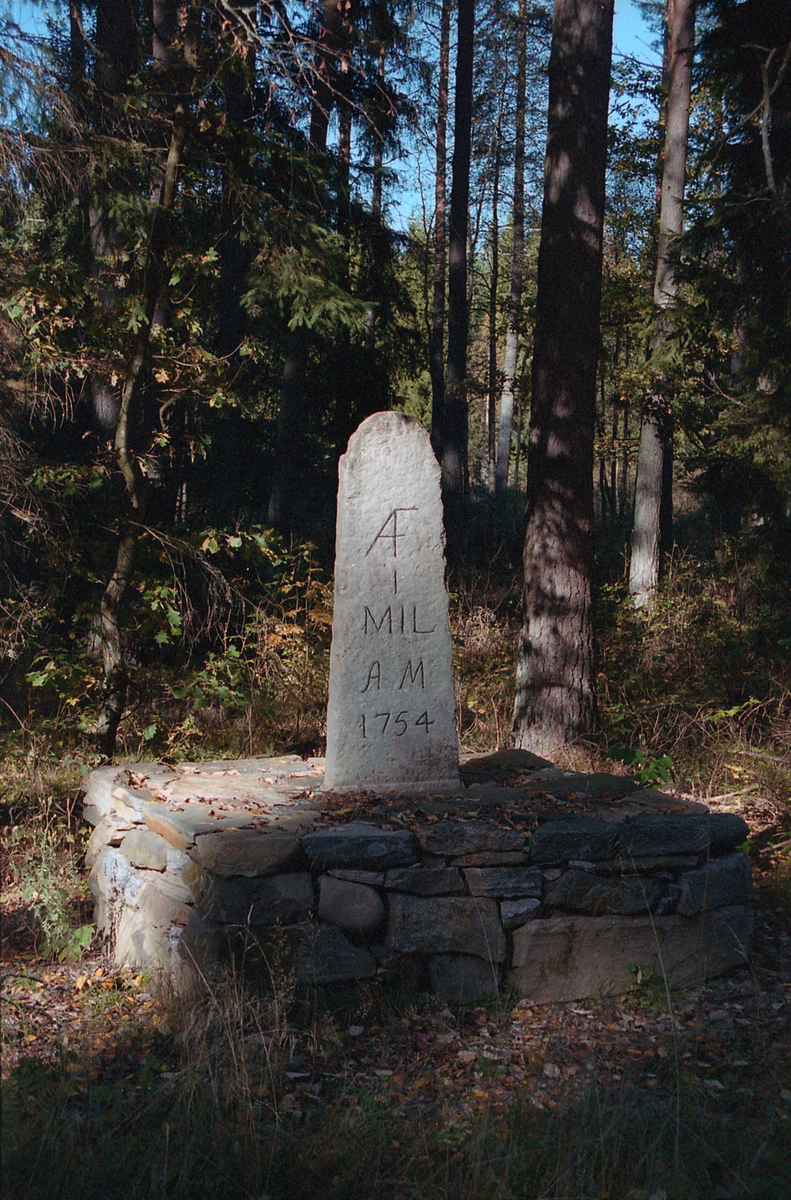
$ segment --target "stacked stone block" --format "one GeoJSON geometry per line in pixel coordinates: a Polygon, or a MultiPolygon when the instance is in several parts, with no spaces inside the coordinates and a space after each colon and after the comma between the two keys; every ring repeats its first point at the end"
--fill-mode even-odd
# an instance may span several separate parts
{"type": "MultiPolygon", "coordinates": [[[[320,805],[296,801],[277,824],[262,825],[256,815],[195,802],[173,811],[149,790],[122,783],[124,775],[110,768],[93,773],[86,798],[86,817],[96,826],[87,851],[98,926],[111,940],[115,960],[166,972],[181,987],[208,971],[229,945],[281,939],[298,983],[321,986],[391,975],[419,964],[428,982],[450,1002],[471,1003],[507,984],[532,1002],[557,1001],[627,989],[635,966],[665,974],[671,984],[692,984],[745,962],[753,930],[751,871],[740,847],[749,832],[743,820],[732,814],[650,812],[608,817],[547,813],[532,832],[481,819],[411,819],[407,829],[379,820],[316,827],[320,805]]],[[[148,788],[162,788],[169,768],[148,769],[148,788]]]]}

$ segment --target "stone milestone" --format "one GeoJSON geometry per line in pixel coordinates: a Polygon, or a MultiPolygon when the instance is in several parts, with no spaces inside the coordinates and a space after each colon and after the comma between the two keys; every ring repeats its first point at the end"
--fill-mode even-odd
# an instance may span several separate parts
{"type": "Polygon", "coordinates": [[[356,430],[340,463],[335,568],[335,594],[330,672],[325,787],[330,790],[395,789],[401,791],[456,789],[459,785],[451,638],[448,621],[448,596],[444,581],[444,543],[439,469],[426,432],[417,422],[397,412],[383,412],[369,418],[356,430]]]}

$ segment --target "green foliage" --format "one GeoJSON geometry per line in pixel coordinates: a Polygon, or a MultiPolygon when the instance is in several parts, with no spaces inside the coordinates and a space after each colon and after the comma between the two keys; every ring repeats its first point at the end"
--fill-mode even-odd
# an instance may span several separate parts
{"type": "Polygon", "coordinates": [[[75,899],[85,895],[87,888],[76,867],[75,861],[54,830],[28,825],[12,828],[8,841],[7,849],[12,866],[12,874],[21,898],[30,908],[41,938],[41,951],[46,956],[55,956],[59,961],[78,960],[91,943],[94,931],[94,924],[74,925],[72,914],[75,899]]]}
{"type": "Polygon", "coordinates": [[[673,760],[668,756],[653,757],[648,753],[630,748],[620,748],[616,747],[610,750],[610,757],[632,768],[630,772],[634,779],[643,786],[649,787],[668,782],[673,774],[673,760]]]}

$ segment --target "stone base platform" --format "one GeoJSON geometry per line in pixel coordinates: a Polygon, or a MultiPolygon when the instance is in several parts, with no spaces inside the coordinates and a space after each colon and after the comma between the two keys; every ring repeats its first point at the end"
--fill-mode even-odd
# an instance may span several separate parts
{"type": "Polygon", "coordinates": [[[87,853],[97,928],[108,938],[115,961],[162,973],[179,989],[190,987],[235,949],[278,963],[302,986],[333,989],[360,980],[403,976],[436,989],[449,1003],[473,1003],[507,985],[532,1002],[566,1001],[627,990],[637,970],[665,976],[671,985],[696,984],[746,962],[753,930],[751,869],[741,847],[749,832],[743,819],[639,786],[627,777],[564,771],[524,751],[505,751],[463,763],[457,795],[341,794],[323,791],[323,760],[285,757],[163,766],[154,762],[96,769],[85,780],[84,816],[94,827],[87,853]]]}

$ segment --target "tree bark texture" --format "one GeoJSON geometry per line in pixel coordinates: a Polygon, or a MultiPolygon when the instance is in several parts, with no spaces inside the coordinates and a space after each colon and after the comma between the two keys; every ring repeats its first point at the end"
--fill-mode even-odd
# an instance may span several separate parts
{"type": "Polygon", "coordinates": [[[490,231],[491,254],[489,294],[488,367],[488,397],[487,420],[488,445],[487,462],[487,480],[489,493],[494,495],[494,484],[496,453],[496,420],[498,375],[497,346],[497,319],[498,311],[497,300],[499,280],[499,194],[501,151],[501,107],[495,131],[495,137],[491,224],[490,231]]]}
{"type": "Polygon", "coordinates": [[[549,74],[549,108],[532,386],[532,412],[527,474],[527,520],[524,550],[524,618],[517,658],[514,744],[541,753],[550,752],[595,728],[596,714],[592,597],[594,432],[599,334],[607,122],[612,41],[613,0],[555,0],[549,74]]]}
{"type": "Polygon", "coordinates": [[[514,188],[512,228],[513,243],[510,294],[497,443],[494,485],[496,496],[502,494],[507,486],[513,423],[514,394],[519,344],[519,324],[523,286],[524,256],[524,180],[527,37],[526,0],[519,0],[519,32],[515,126],[514,188]]]}
{"type": "Polygon", "coordinates": [[[440,36],[436,139],[435,182],[435,215],[433,269],[433,294],[430,336],[430,372],[432,387],[432,419],[431,428],[432,444],[439,459],[441,452],[445,390],[444,341],[446,269],[447,122],[449,82],[450,0],[442,0],[440,36]]]}
{"type": "Polygon", "coordinates": [[[107,759],[113,756],[118,728],[126,699],[127,675],[121,636],[120,609],[125,592],[131,580],[138,531],[145,518],[147,499],[147,482],[133,441],[144,370],[155,313],[164,279],[164,261],[167,248],[171,214],[175,203],[179,168],[183,159],[186,138],[188,93],[195,69],[200,26],[200,0],[192,0],[187,20],[181,87],[175,101],[168,157],[165,165],[160,201],[154,205],[142,291],[143,316],[127,362],[115,435],[115,454],[125,485],[125,509],[121,524],[114,571],[103,593],[100,607],[104,680],[103,700],[96,728],[97,745],[107,759]]]}
{"type": "Polygon", "coordinates": [[[662,176],[659,237],[653,299],[657,308],[651,355],[659,362],[653,392],[646,400],[642,420],[635,492],[635,506],[628,588],[637,609],[651,609],[660,575],[663,544],[668,545],[672,520],[672,390],[661,362],[663,348],[674,334],[673,310],[677,305],[678,285],[675,271],[674,242],[682,232],[695,22],[695,0],[667,0],[665,56],[666,126],[662,176]]]}
{"type": "Polygon", "coordinates": [[[473,85],[473,55],[475,0],[458,0],[457,58],[455,75],[454,142],[449,230],[448,285],[448,356],[440,457],[448,555],[451,561],[459,555],[464,534],[467,480],[468,414],[466,390],[468,331],[467,261],[473,85]]]}

